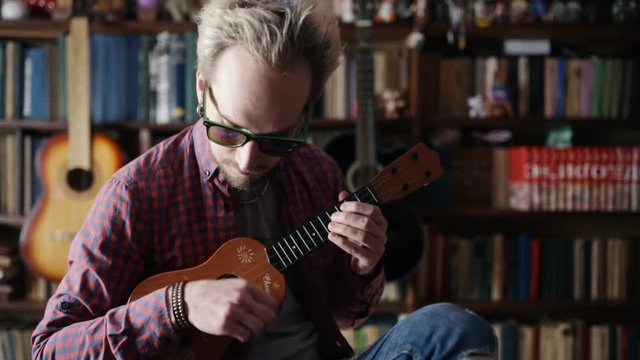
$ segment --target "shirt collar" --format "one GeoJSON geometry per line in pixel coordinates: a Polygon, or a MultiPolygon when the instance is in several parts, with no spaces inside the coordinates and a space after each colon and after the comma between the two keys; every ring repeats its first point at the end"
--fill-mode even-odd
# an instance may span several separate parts
{"type": "Polygon", "coordinates": [[[205,127],[202,120],[198,120],[194,125],[193,138],[194,145],[198,164],[201,175],[204,181],[209,181],[215,177],[224,182],[224,176],[219,169],[219,165],[212,155],[210,145],[210,141],[207,136],[205,127]]]}

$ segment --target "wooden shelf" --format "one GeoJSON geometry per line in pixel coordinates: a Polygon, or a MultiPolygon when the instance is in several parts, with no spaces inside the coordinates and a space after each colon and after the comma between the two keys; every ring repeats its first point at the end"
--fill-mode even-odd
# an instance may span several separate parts
{"type": "Polygon", "coordinates": [[[17,228],[23,227],[22,226],[24,222],[24,218],[20,216],[12,216],[0,215],[0,225],[17,228]]]}
{"type": "Polygon", "coordinates": [[[0,315],[31,315],[41,317],[44,313],[46,305],[46,301],[38,301],[18,300],[13,301],[6,301],[0,302],[0,315]]]}
{"type": "Polygon", "coordinates": [[[590,322],[599,323],[631,323],[636,324],[640,323],[640,302],[626,301],[599,301],[595,302],[579,301],[554,301],[500,302],[471,302],[463,301],[456,304],[462,307],[471,310],[484,317],[491,319],[499,319],[514,318],[518,320],[535,322],[545,319],[559,320],[580,319],[590,322]]]}
{"type": "Polygon", "coordinates": [[[447,127],[475,129],[493,129],[497,128],[530,130],[545,129],[563,126],[569,126],[573,128],[598,130],[607,129],[633,129],[640,130],[640,121],[633,119],[622,120],[618,119],[590,118],[547,118],[527,117],[505,118],[468,118],[446,117],[438,117],[422,121],[422,127],[427,128],[447,127]]]}
{"type": "Polygon", "coordinates": [[[22,130],[38,132],[46,132],[46,133],[62,131],[66,130],[67,126],[65,123],[48,121],[49,120],[8,120],[0,119],[0,130],[14,130],[18,129],[22,130]]]}
{"type": "Polygon", "coordinates": [[[29,19],[27,20],[22,20],[10,21],[4,20],[0,21],[0,37],[5,38],[36,39],[55,39],[62,33],[68,32],[69,26],[68,22],[57,22],[46,19],[29,19]]]}
{"type": "MultiPolygon", "coordinates": [[[[320,118],[312,120],[310,127],[311,130],[326,130],[345,129],[356,128],[358,121],[353,119],[341,119],[320,118]]],[[[400,118],[398,119],[380,119],[376,121],[376,127],[380,129],[394,132],[409,131],[414,120],[410,118],[400,118]]]]}
{"type": "MultiPolygon", "coordinates": [[[[91,24],[91,30],[97,32],[122,33],[158,33],[164,31],[175,33],[193,32],[197,30],[196,24],[191,22],[182,22],[182,23],[167,21],[150,22],[148,23],[136,21],[124,21],[108,24],[91,24]]],[[[402,40],[408,36],[412,31],[412,27],[408,24],[376,24],[372,29],[371,35],[374,41],[395,41],[402,40]]],[[[356,39],[356,26],[341,24],[340,26],[341,36],[343,40],[352,41],[356,39]]]]}
{"type": "Polygon", "coordinates": [[[130,20],[132,21],[121,21],[107,24],[103,23],[92,23],[90,27],[92,32],[121,33],[155,34],[165,31],[173,33],[182,33],[195,32],[197,28],[196,24],[192,22],[182,22],[164,21],[144,22],[130,20]]]}
{"type": "MultiPolygon", "coordinates": [[[[65,21],[59,22],[46,19],[27,19],[14,21],[0,21],[0,37],[11,38],[55,39],[61,33],[69,32],[69,23],[65,21]]],[[[152,22],[144,22],[132,20],[125,20],[112,23],[90,23],[91,32],[120,33],[156,34],[165,31],[175,33],[184,33],[197,31],[196,23],[190,22],[156,21],[152,22]]],[[[375,24],[371,33],[373,41],[397,41],[402,40],[408,36],[412,30],[411,24],[375,24]]],[[[356,26],[348,24],[341,24],[341,37],[347,41],[354,41],[356,37],[356,26]]]]}
{"type": "MultiPolygon", "coordinates": [[[[413,26],[410,24],[374,24],[371,30],[371,37],[373,41],[401,41],[407,38],[413,30],[413,26]]],[[[341,24],[340,29],[342,39],[348,41],[356,41],[356,34],[357,30],[355,25],[347,24],[341,24]]]]}
{"type": "MultiPolygon", "coordinates": [[[[140,121],[124,122],[109,124],[94,125],[93,127],[97,129],[138,131],[143,129],[161,133],[174,133],[180,131],[192,123],[179,123],[159,124],[140,121]]],[[[11,130],[18,129],[30,131],[45,132],[50,132],[65,131],[67,127],[65,123],[45,121],[21,120],[16,120],[8,121],[0,119],[0,130],[11,130]]],[[[358,121],[351,119],[337,119],[319,118],[311,120],[310,127],[311,130],[330,130],[354,128],[358,121]]],[[[400,131],[409,130],[413,122],[411,118],[402,118],[398,119],[381,119],[375,124],[382,129],[400,131]]]]}
{"type": "MultiPolygon", "coordinates": [[[[554,42],[569,43],[604,43],[627,44],[640,43],[640,25],[621,25],[605,24],[601,25],[587,24],[506,24],[504,25],[495,25],[485,28],[474,27],[468,31],[467,36],[468,40],[488,40],[499,41],[507,39],[548,39],[554,42]]],[[[445,38],[448,30],[448,26],[441,24],[433,24],[427,26],[424,32],[427,37],[436,38],[445,38]]]]}
{"type": "Polygon", "coordinates": [[[458,232],[532,232],[543,235],[562,235],[573,236],[586,235],[590,236],[627,237],[636,237],[640,231],[640,212],[633,213],[629,212],[523,212],[507,210],[501,210],[482,208],[466,208],[464,209],[431,209],[423,212],[423,219],[428,222],[432,222],[446,230],[452,230],[458,232]]]}

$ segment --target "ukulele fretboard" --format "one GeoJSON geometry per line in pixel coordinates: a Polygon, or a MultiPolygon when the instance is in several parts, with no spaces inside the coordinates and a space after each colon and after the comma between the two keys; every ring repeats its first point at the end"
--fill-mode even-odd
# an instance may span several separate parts
{"type": "Polygon", "coordinates": [[[266,248],[266,254],[271,265],[281,272],[285,270],[318,247],[326,243],[329,234],[328,225],[331,221],[331,215],[339,210],[341,203],[347,201],[353,201],[364,202],[375,205],[380,204],[380,200],[371,187],[367,185],[363,187],[338,204],[326,210],[314,219],[306,223],[291,233],[283,237],[273,245],[266,248]]]}

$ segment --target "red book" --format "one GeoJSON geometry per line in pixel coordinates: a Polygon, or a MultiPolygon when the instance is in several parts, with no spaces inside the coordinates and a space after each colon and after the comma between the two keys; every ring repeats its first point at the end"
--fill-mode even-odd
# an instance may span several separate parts
{"type": "Polygon", "coordinates": [[[631,147],[631,188],[630,190],[631,194],[630,198],[631,202],[630,207],[631,211],[636,211],[640,210],[640,178],[639,174],[640,168],[640,147],[631,147]]]}
{"type": "Polygon", "coordinates": [[[605,204],[604,211],[614,211],[619,210],[616,206],[616,188],[618,173],[616,170],[617,166],[617,161],[614,147],[608,147],[602,149],[604,155],[605,163],[605,200],[605,204]]]}
{"type": "Polygon", "coordinates": [[[527,147],[513,147],[508,150],[509,182],[509,205],[511,209],[524,211],[528,211],[530,208],[530,194],[529,177],[530,167],[528,163],[527,155],[528,151],[527,147]]]}
{"type": "Polygon", "coordinates": [[[542,158],[542,154],[541,147],[537,146],[533,146],[529,148],[530,170],[530,203],[531,205],[530,210],[534,211],[538,211],[542,210],[542,202],[541,185],[542,173],[541,175],[542,164],[541,160],[542,158]]]}
{"type": "Polygon", "coordinates": [[[535,301],[539,299],[540,277],[540,262],[541,246],[541,242],[540,237],[536,236],[532,240],[531,247],[530,282],[530,299],[535,301]]]}
{"type": "Polygon", "coordinates": [[[596,147],[588,147],[587,150],[588,163],[589,195],[589,211],[597,211],[599,208],[599,200],[600,194],[599,187],[600,183],[598,174],[600,170],[600,155],[596,147]]]}
{"type": "Polygon", "coordinates": [[[556,157],[556,211],[567,211],[567,203],[566,199],[568,191],[567,168],[568,170],[568,149],[555,149],[556,157]]]}
{"type": "Polygon", "coordinates": [[[553,190],[551,178],[550,174],[551,170],[551,166],[552,150],[546,146],[541,149],[541,181],[540,179],[542,197],[541,201],[542,209],[545,211],[550,211],[552,208],[553,195],[553,190]]]}
{"type": "Polygon", "coordinates": [[[566,149],[566,190],[565,205],[566,211],[571,212],[576,211],[577,207],[579,190],[577,178],[577,168],[579,164],[576,159],[577,157],[577,152],[575,148],[566,149]]]}

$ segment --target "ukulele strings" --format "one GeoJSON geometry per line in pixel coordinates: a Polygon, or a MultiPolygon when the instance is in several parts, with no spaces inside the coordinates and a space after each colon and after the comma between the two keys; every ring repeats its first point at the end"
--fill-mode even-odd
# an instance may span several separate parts
{"type": "MultiPolygon", "coordinates": [[[[295,260],[293,261],[287,257],[289,260],[289,265],[285,265],[284,259],[279,255],[275,249],[275,246],[284,242],[286,245],[286,238],[288,235],[283,237],[272,246],[277,255],[277,259],[272,264],[267,253],[267,259],[269,260],[269,264],[277,268],[281,268],[284,270],[301,258],[294,256],[295,260]]],[[[259,264],[255,265],[243,266],[242,268],[246,270],[246,276],[244,278],[251,281],[261,279],[264,274],[260,272],[263,267],[259,264]],[[260,271],[256,275],[250,275],[256,270],[260,271]]],[[[323,244],[325,243],[329,232],[324,225],[322,227],[315,228],[323,244]]],[[[366,202],[375,200],[375,198],[368,191],[363,195],[359,198],[366,202]]],[[[317,219],[323,224],[321,216],[325,215],[329,216],[328,210],[324,213],[307,222],[308,224],[317,219]]],[[[333,207],[338,211],[336,206],[333,207]]],[[[319,245],[315,245],[316,249],[319,245]]],[[[293,250],[291,250],[291,254],[293,254],[293,250]]],[[[285,246],[290,247],[288,244],[285,246]]],[[[265,248],[265,254],[267,249],[265,248]]],[[[282,246],[283,250],[285,247],[282,246]]]]}
{"type": "MultiPolygon", "coordinates": [[[[390,172],[383,172],[370,183],[376,188],[383,187],[383,191],[378,192],[379,198],[386,199],[392,198],[402,192],[402,188],[398,186],[398,189],[390,188],[387,189],[385,185],[392,181],[395,175],[390,172]]],[[[360,202],[378,202],[376,198],[367,190],[363,195],[360,196],[360,202]]],[[[400,159],[396,167],[398,171],[396,172],[401,172],[411,165],[412,161],[404,161],[400,159]]],[[[290,265],[285,265],[283,260],[280,255],[276,253],[276,254],[280,260],[274,261],[275,262],[270,264],[275,267],[281,267],[284,269],[294,263],[290,260],[290,265]]],[[[328,231],[323,225],[318,232],[321,235],[323,244],[327,239],[328,231]]],[[[281,239],[277,244],[285,240],[286,236],[281,238],[281,239]]],[[[324,212],[329,216],[328,211],[324,212]]],[[[362,188],[358,191],[361,191],[365,188],[362,188]]],[[[319,219],[322,215],[316,217],[319,219]]],[[[312,220],[307,223],[310,223],[314,220],[312,220]]],[[[293,250],[290,251],[293,255],[293,250]]],[[[296,258],[297,261],[300,258],[296,258]]]]}

